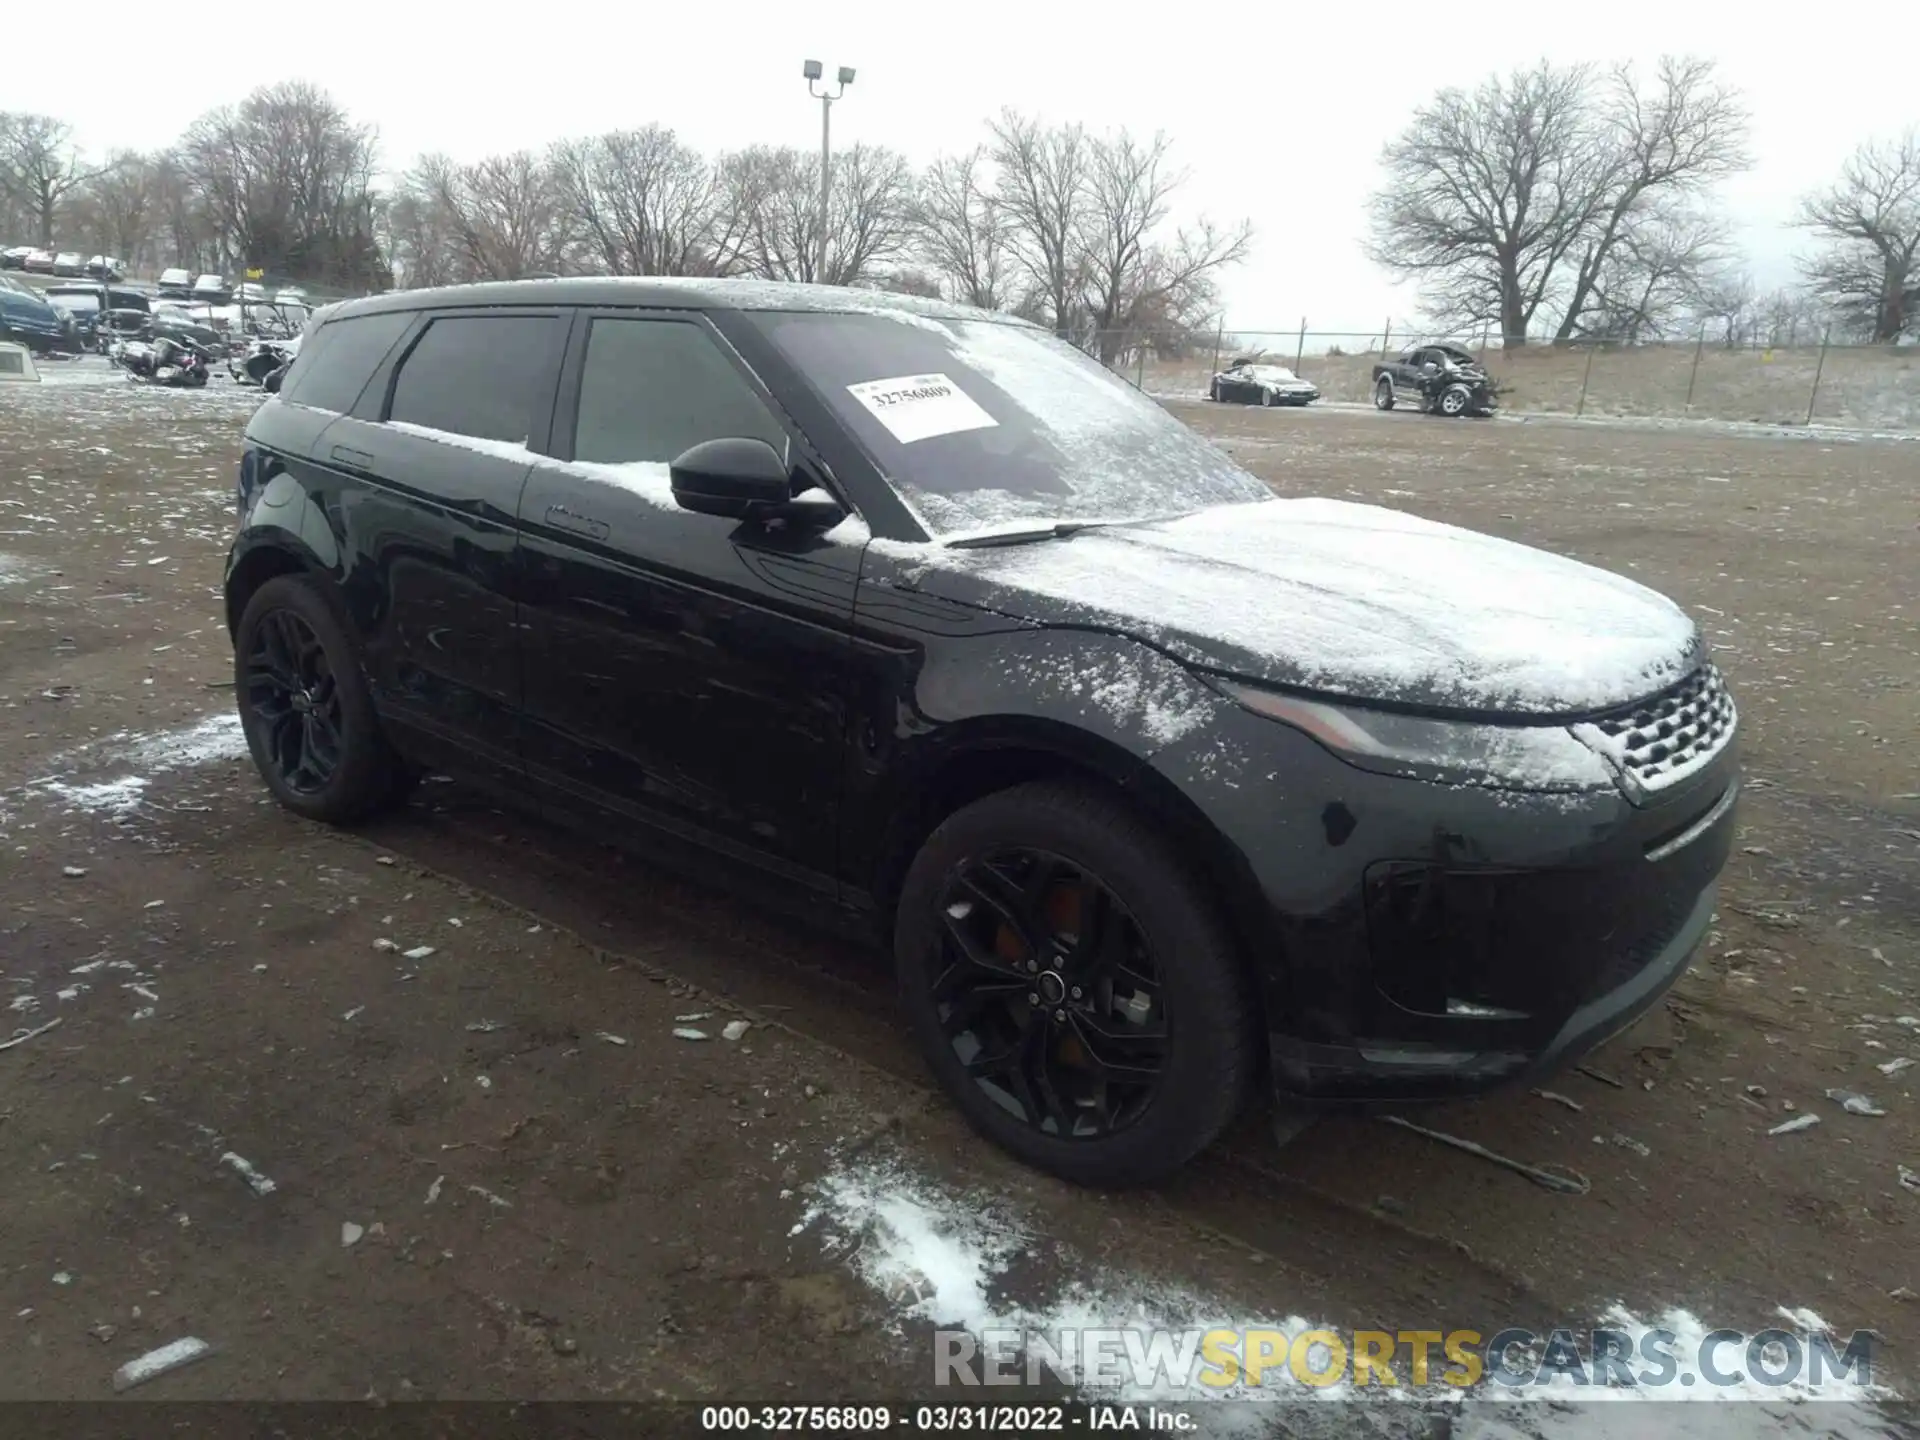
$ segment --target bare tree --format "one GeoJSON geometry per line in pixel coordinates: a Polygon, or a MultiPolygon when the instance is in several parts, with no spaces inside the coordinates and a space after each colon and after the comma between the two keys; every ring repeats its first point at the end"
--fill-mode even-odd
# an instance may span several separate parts
{"type": "Polygon", "coordinates": [[[1804,265],[1807,279],[1815,290],[1874,343],[1891,342],[1912,330],[1920,316],[1920,132],[1910,128],[1897,142],[1868,142],[1850,157],[1833,187],[1804,201],[1800,222],[1823,241],[1823,250],[1804,265]]]}
{"type": "Polygon", "coordinates": [[[1676,274],[1708,267],[1724,239],[1709,226],[1671,224],[1674,204],[1691,198],[1750,163],[1745,148],[1747,116],[1734,92],[1717,82],[1711,61],[1667,56],[1660,61],[1652,88],[1643,92],[1630,66],[1616,66],[1601,91],[1583,168],[1588,182],[1579,253],[1555,341],[1564,342],[1583,329],[1588,311],[1596,305],[1598,284],[1620,248],[1657,253],[1676,274]],[[1699,253],[1684,253],[1674,246],[1690,238],[1699,242],[1699,253]]]}
{"type": "Polygon", "coordinates": [[[1008,109],[990,123],[990,153],[998,173],[995,194],[1012,236],[1015,264],[1028,280],[1033,307],[1062,338],[1072,335],[1084,278],[1081,268],[1093,148],[1082,126],[1051,126],[1008,109]]]}
{"type": "Polygon", "coordinates": [[[155,163],[151,158],[136,152],[119,152],[110,156],[104,167],[76,192],[71,205],[80,227],[92,248],[137,266],[154,259],[160,222],[155,163]]]}
{"type": "Polygon", "coordinates": [[[443,155],[424,156],[407,175],[406,191],[426,207],[444,247],[448,278],[464,281],[513,279],[565,269],[571,234],[570,216],[556,169],[546,158],[524,150],[459,166],[443,155]]]}
{"type": "Polygon", "coordinates": [[[1778,288],[1757,302],[1757,337],[1762,344],[1771,347],[1787,347],[1812,341],[1823,334],[1831,318],[1820,297],[1806,290],[1797,288],[1778,288]]]}
{"type": "Polygon", "coordinates": [[[1076,242],[1083,285],[1081,307],[1092,330],[1093,350],[1108,364],[1137,341],[1143,325],[1173,321],[1210,293],[1210,278],[1220,269],[1244,259],[1252,233],[1247,221],[1223,232],[1205,219],[1162,244],[1162,234],[1174,194],[1186,176],[1169,163],[1170,140],[1161,133],[1142,143],[1124,131],[1091,141],[1084,208],[1076,242]]]}
{"type": "Polygon", "coordinates": [[[1660,201],[1694,194],[1744,162],[1744,117],[1731,93],[1717,85],[1707,62],[1668,59],[1651,93],[1642,95],[1629,69],[1616,69],[1603,84],[1589,66],[1539,66],[1485,82],[1475,91],[1443,90],[1385,150],[1386,183],[1372,200],[1372,254],[1379,263],[1426,276],[1431,308],[1449,324],[1495,322],[1508,346],[1523,345],[1535,320],[1557,312],[1556,339],[1576,334],[1617,248],[1643,222],[1652,223],[1660,201]]]}
{"type": "Polygon", "coordinates": [[[1578,327],[1581,336],[1635,345],[1674,334],[1689,316],[1699,316],[1703,297],[1722,285],[1733,260],[1726,225],[1720,217],[1689,208],[1669,206],[1650,211],[1621,233],[1591,283],[1588,302],[1578,327]]]}
{"type": "Polygon", "coordinates": [[[204,197],[176,151],[166,151],[154,158],[153,179],[158,235],[155,246],[161,253],[161,266],[174,265],[200,272],[216,265],[224,267],[227,258],[218,236],[218,228],[204,197]]]}
{"type": "Polygon", "coordinates": [[[718,178],[704,158],[667,128],[651,124],[639,130],[618,131],[585,140],[564,142],[556,147],[552,161],[561,197],[600,266],[613,273],[649,275],[707,274],[713,272],[716,213],[720,208],[718,178]]]}
{"type": "Polygon", "coordinates": [[[1750,340],[1757,321],[1757,295],[1751,277],[1739,270],[1730,270],[1701,289],[1697,310],[1704,327],[1702,334],[1709,334],[1726,349],[1734,349],[1750,340]]]}
{"type": "Polygon", "coordinates": [[[1010,260],[1008,226],[993,189],[990,160],[984,146],[978,146],[964,154],[937,159],[922,177],[913,213],[917,241],[934,273],[942,280],[950,299],[987,309],[998,309],[1006,301],[1010,260]]]}
{"type": "Polygon", "coordinates": [[[1533,69],[1490,79],[1472,92],[1442,90],[1385,150],[1386,185],[1372,198],[1372,254],[1378,263],[1428,276],[1429,306],[1449,325],[1489,320],[1499,325],[1506,346],[1521,346],[1583,219],[1585,96],[1591,73],[1583,66],[1561,70],[1543,62],[1533,69]]]}
{"type": "Polygon", "coordinates": [[[258,89],[239,105],[211,111],[190,126],[180,144],[180,161],[214,226],[225,261],[324,282],[371,283],[380,268],[371,237],[372,181],[376,156],[375,134],[371,127],[356,125],[327,93],[303,82],[287,82],[258,89]]]}
{"type": "Polygon", "coordinates": [[[71,140],[71,125],[48,115],[21,113],[0,113],[0,187],[34,226],[36,244],[46,249],[53,245],[63,202],[97,172],[84,168],[71,140]]]}
{"type": "Polygon", "coordinates": [[[723,226],[737,227],[738,239],[715,247],[728,268],[772,279],[851,286],[875,279],[883,267],[907,254],[913,234],[914,178],[903,157],[888,148],[860,144],[836,155],[828,218],[826,271],[819,272],[819,158],[788,147],[752,147],[724,158],[721,165],[724,199],[719,209],[723,226]]]}
{"type": "Polygon", "coordinates": [[[453,221],[433,191],[424,182],[419,164],[402,177],[381,212],[382,243],[400,283],[413,289],[455,283],[460,277],[455,249],[453,221]]]}

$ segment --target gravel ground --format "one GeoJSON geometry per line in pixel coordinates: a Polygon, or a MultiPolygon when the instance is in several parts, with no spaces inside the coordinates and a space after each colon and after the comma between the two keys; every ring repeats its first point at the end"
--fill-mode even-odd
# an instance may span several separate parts
{"type": "Polygon", "coordinates": [[[1913,557],[1920,533],[1912,446],[1334,412],[1175,406],[1283,492],[1359,498],[1498,533],[1618,568],[1674,595],[1708,623],[1742,704],[1752,789],[1711,946],[1664,1007],[1541,1095],[1520,1091],[1418,1117],[1526,1162],[1576,1169],[1592,1191],[1571,1197],[1370,1119],[1328,1118],[1279,1151],[1257,1118],[1162,1192],[1109,1198],[1059,1187],[986,1151],[930,1093],[889,1001],[884,961],[789,927],[438,783],[403,813],[353,835],[310,828],[268,804],[238,745],[218,591],[239,430],[259,398],[220,383],[197,395],[142,390],[87,367],[51,367],[47,384],[0,391],[0,997],[0,1035],[40,1030],[0,1056],[0,1335],[0,1398],[95,1398],[117,1365],[185,1333],[217,1352],[141,1392],[169,1398],[542,1397],[844,1399],[923,1383],[925,1321],[963,1318],[926,1259],[889,1271],[872,1177],[928,1214],[995,1214],[1024,1257],[995,1283],[1035,1314],[1096,1273],[1116,1314],[1173,1297],[1207,1312],[1450,1330],[1684,1311],[1750,1330],[1794,1306],[1882,1336],[1879,1379],[1912,1374],[1920,1267],[1916,1082],[1920,1056],[1920,694],[1913,557]],[[1864,1091],[1886,1115],[1845,1114],[1827,1089],[1864,1091]],[[1780,1137],[1768,1129],[1805,1112],[1821,1123],[1780,1137]]]}

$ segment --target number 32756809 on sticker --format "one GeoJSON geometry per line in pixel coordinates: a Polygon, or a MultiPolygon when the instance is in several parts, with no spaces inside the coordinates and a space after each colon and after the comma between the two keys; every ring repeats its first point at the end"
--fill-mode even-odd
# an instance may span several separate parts
{"type": "Polygon", "coordinates": [[[880,422],[894,439],[904,444],[948,434],[994,427],[999,423],[945,374],[934,373],[869,381],[847,386],[849,393],[880,422]]]}

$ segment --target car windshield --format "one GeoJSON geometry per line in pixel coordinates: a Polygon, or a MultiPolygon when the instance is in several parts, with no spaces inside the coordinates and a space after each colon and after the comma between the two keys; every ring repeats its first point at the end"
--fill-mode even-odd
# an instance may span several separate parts
{"type": "Polygon", "coordinates": [[[1168,517],[1212,506],[1271,499],[1265,486],[1135,388],[1069,345],[1031,326],[982,320],[936,320],[908,313],[757,312],[751,318],[855,435],[935,537],[1056,521],[1118,521],[1168,517]]]}

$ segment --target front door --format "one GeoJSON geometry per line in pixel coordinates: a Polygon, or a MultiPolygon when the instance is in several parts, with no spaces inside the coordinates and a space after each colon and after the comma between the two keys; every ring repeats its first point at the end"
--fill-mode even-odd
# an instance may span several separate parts
{"type": "Polygon", "coordinates": [[[721,337],[698,315],[625,312],[583,315],[576,320],[553,429],[554,460],[534,466],[521,505],[527,699],[523,749],[532,779],[555,803],[611,819],[635,839],[681,844],[693,838],[812,892],[830,893],[847,726],[849,629],[865,536],[857,523],[838,536],[703,515],[680,509],[672,499],[667,463],[696,442],[727,437],[764,438],[803,473],[804,444],[721,337]]]}

